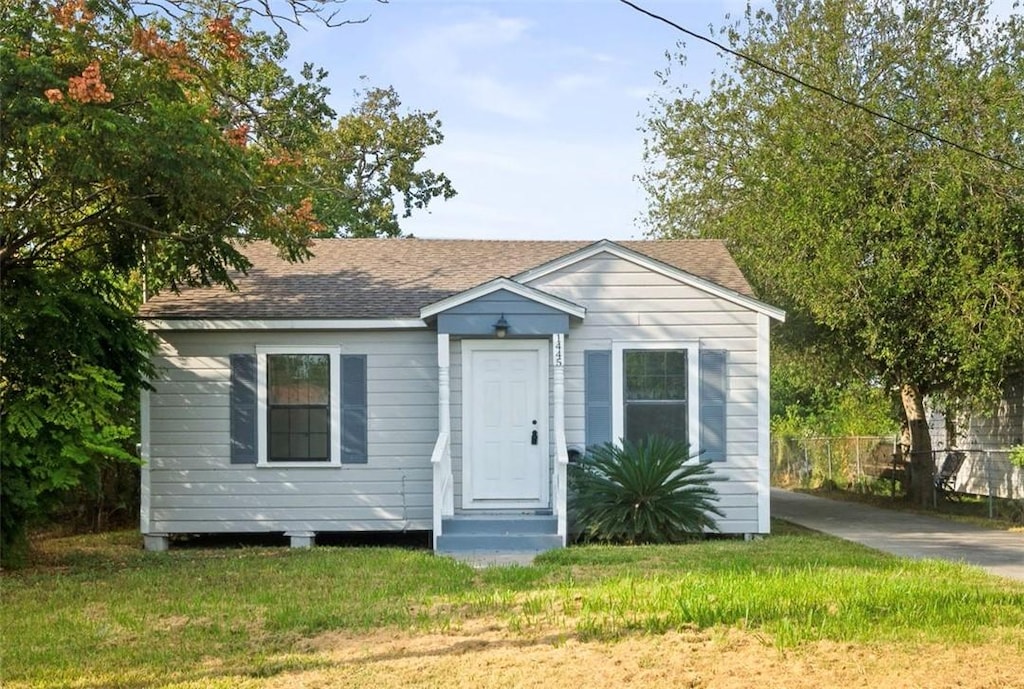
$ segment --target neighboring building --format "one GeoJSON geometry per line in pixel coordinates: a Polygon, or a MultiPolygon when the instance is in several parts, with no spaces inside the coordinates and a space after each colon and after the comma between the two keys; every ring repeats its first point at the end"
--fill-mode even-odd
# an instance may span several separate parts
{"type": "Polygon", "coordinates": [[[753,534],[769,532],[769,321],[785,314],[757,299],[721,242],[710,240],[599,242],[342,239],[314,242],[314,259],[301,263],[285,263],[267,242],[245,247],[253,268],[234,278],[238,289],[197,288],[159,295],[144,306],[141,316],[158,339],[155,380],[142,400],[142,529],[148,548],[165,549],[169,534],[222,532],[284,532],[294,545],[309,545],[317,532],[432,530],[438,549],[542,549],[566,543],[566,469],[570,449],[657,432],[686,440],[727,480],[718,484],[724,533],[753,534]]]}
{"type": "Polygon", "coordinates": [[[991,411],[972,415],[967,421],[960,434],[961,442],[964,447],[977,447],[997,449],[1003,449],[1013,446],[1024,445],[1024,374],[1018,374],[1007,379],[1004,383],[1000,400],[991,411]]]}
{"type": "Polygon", "coordinates": [[[973,413],[948,424],[945,415],[935,412],[928,417],[933,444],[939,451],[939,462],[946,449],[960,449],[966,451],[966,459],[957,477],[956,488],[961,492],[1002,497],[1024,498],[1024,468],[1013,466],[1009,461],[1009,451],[1012,447],[1024,445],[1024,373],[1006,378],[999,401],[989,411],[973,413]]]}

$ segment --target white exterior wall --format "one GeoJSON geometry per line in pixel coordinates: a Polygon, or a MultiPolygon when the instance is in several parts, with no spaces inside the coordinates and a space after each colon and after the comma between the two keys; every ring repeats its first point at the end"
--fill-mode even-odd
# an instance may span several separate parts
{"type": "Polygon", "coordinates": [[[973,415],[964,433],[964,446],[1003,449],[1018,445],[1024,444],[1024,374],[1020,374],[1006,380],[1003,386],[1001,398],[990,413],[981,413],[973,415]]]}
{"type": "Polygon", "coordinates": [[[964,463],[957,475],[955,489],[967,493],[1017,499],[1024,495],[1024,468],[1013,466],[1009,460],[1010,448],[1024,443],[1024,375],[1018,374],[1007,379],[1003,386],[1001,398],[991,409],[980,411],[957,420],[956,425],[957,436],[952,443],[948,442],[944,415],[931,409],[928,417],[933,449],[938,451],[935,462],[940,466],[946,449],[961,449],[967,452],[964,463]]]}
{"type": "Polygon", "coordinates": [[[148,503],[143,505],[144,533],[255,532],[377,530],[427,530],[431,528],[432,478],[430,456],[438,432],[437,409],[438,394],[435,332],[336,332],[208,331],[162,333],[154,361],[158,373],[149,396],[149,436],[148,503]],[[367,354],[368,463],[314,468],[265,467],[230,463],[229,432],[230,353],[254,353],[257,345],[292,345],[341,345],[342,354],[367,354]]]}
{"type": "Polygon", "coordinates": [[[611,350],[614,342],[667,341],[698,341],[701,348],[728,350],[727,461],[713,463],[716,473],[728,479],[714,485],[720,496],[719,506],[727,516],[717,520],[723,533],[756,533],[768,531],[766,513],[759,515],[759,508],[766,504],[766,481],[759,483],[762,470],[766,478],[768,466],[759,467],[758,408],[758,313],[619,258],[601,254],[529,283],[529,285],[587,307],[584,323],[572,327],[566,339],[566,430],[568,447],[585,445],[583,370],[584,350],[611,350]]]}

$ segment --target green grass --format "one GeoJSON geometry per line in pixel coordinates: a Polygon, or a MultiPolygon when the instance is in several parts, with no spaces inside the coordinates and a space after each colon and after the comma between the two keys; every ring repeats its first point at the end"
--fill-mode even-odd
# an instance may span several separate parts
{"type": "Polygon", "coordinates": [[[768,635],[782,648],[817,639],[857,642],[918,642],[965,643],[996,639],[1024,649],[1024,585],[990,577],[978,570],[948,563],[912,562],[778,524],[779,535],[753,542],[719,540],[676,546],[570,548],[543,555],[535,566],[477,570],[422,551],[376,548],[320,548],[298,552],[282,548],[186,549],[148,554],[138,549],[138,535],[125,533],[51,540],[41,564],[3,576],[0,659],[5,687],[59,687],[236,686],[295,669],[316,668],[323,658],[304,649],[303,640],[326,631],[358,632],[378,628],[448,629],[475,617],[495,618],[517,631],[546,630],[600,640],[637,632],[658,633],[677,628],[740,627],[768,635]]]}

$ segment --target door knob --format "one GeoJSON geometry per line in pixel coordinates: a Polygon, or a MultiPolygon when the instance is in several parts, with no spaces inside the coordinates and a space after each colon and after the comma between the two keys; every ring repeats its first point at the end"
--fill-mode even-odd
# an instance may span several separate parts
{"type": "Polygon", "coordinates": [[[531,445],[537,445],[538,443],[538,432],[535,428],[532,432],[531,437],[531,445]]]}

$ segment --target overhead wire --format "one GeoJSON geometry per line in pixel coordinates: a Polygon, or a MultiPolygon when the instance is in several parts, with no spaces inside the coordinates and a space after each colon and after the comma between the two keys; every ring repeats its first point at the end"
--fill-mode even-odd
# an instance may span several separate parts
{"type": "Polygon", "coordinates": [[[950,146],[962,151],[1023,172],[1024,166],[1018,165],[1001,157],[992,155],[938,135],[884,113],[806,81],[799,77],[742,52],[733,49],[709,37],[690,30],[667,18],[644,8],[628,0],[618,0],[636,11],[671,27],[685,34],[715,47],[723,51],[834,100],[863,111],[873,116],[884,120],[934,141],[950,146]]]}

